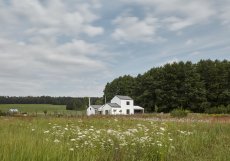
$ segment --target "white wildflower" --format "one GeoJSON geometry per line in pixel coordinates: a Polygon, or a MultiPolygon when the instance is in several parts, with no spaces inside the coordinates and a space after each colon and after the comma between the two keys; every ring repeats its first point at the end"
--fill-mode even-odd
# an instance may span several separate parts
{"type": "Polygon", "coordinates": [[[77,140],[75,139],[71,139],[72,140],[69,140],[73,142],[77,140]]]}
{"type": "Polygon", "coordinates": [[[60,142],[57,138],[56,140],[55,138],[54,143],[59,143],[60,142]]]}
{"type": "Polygon", "coordinates": [[[50,132],[49,130],[45,131],[44,130],[44,134],[46,134],[50,132]]]}

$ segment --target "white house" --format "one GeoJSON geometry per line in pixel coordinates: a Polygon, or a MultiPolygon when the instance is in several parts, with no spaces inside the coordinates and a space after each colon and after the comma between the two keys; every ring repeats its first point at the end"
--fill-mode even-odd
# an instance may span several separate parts
{"type": "Polygon", "coordinates": [[[110,103],[106,103],[105,105],[101,105],[97,106],[94,105],[90,105],[87,110],[87,115],[99,114],[108,115],[130,115],[140,113],[144,113],[144,108],[140,107],[141,106],[136,106],[134,105],[134,101],[131,97],[127,96],[116,95],[111,101],[110,103]],[[96,106],[94,107],[92,106],[96,106]]]}
{"type": "Polygon", "coordinates": [[[88,116],[98,114],[101,112],[97,110],[101,107],[103,106],[101,105],[90,105],[87,109],[87,114],[88,116]]]}

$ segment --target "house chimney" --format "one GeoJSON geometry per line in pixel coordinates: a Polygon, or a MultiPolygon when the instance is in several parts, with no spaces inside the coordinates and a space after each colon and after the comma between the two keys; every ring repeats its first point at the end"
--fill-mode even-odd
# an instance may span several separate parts
{"type": "Polygon", "coordinates": [[[106,100],[106,94],[105,97],[105,105],[107,101],[106,100]]]}
{"type": "Polygon", "coordinates": [[[90,98],[89,96],[89,108],[91,104],[90,98]]]}

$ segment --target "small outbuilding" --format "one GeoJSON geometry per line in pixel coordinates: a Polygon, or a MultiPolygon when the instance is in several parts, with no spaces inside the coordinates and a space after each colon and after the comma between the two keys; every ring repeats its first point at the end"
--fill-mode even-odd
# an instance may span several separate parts
{"type": "Polygon", "coordinates": [[[19,112],[19,110],[15,108],[11,108],[10,110],[9,108],[9,113],[14,113],[14,114],[19,112]]]}
{"type": "Polygon", "coordinates": [[[90,105],[87,109],[87,114],[88,116],[93,115],[100,114],[100,110],[99,112],[100,107],[104,106],[102,105],[90,105]]]}

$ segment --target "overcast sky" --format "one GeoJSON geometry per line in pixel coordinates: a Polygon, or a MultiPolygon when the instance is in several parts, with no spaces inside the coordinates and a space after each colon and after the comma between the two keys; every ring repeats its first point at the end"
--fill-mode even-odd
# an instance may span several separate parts
{"type": "Polygon", "coordinates": [[[116,0],[112,1],[108,0],[0,0],[0,95],[21,96],[39,96],[43,95],[60,96],[102,96],[104,87],[106,83],[121,75],[129,74],[135,76],[139,73],[143,73],[153,67],[159,66],[169,62],[178,61],[182,60],[196,62],[202,59],[230,59],[230,0],[224,0],[116,0]]]}

